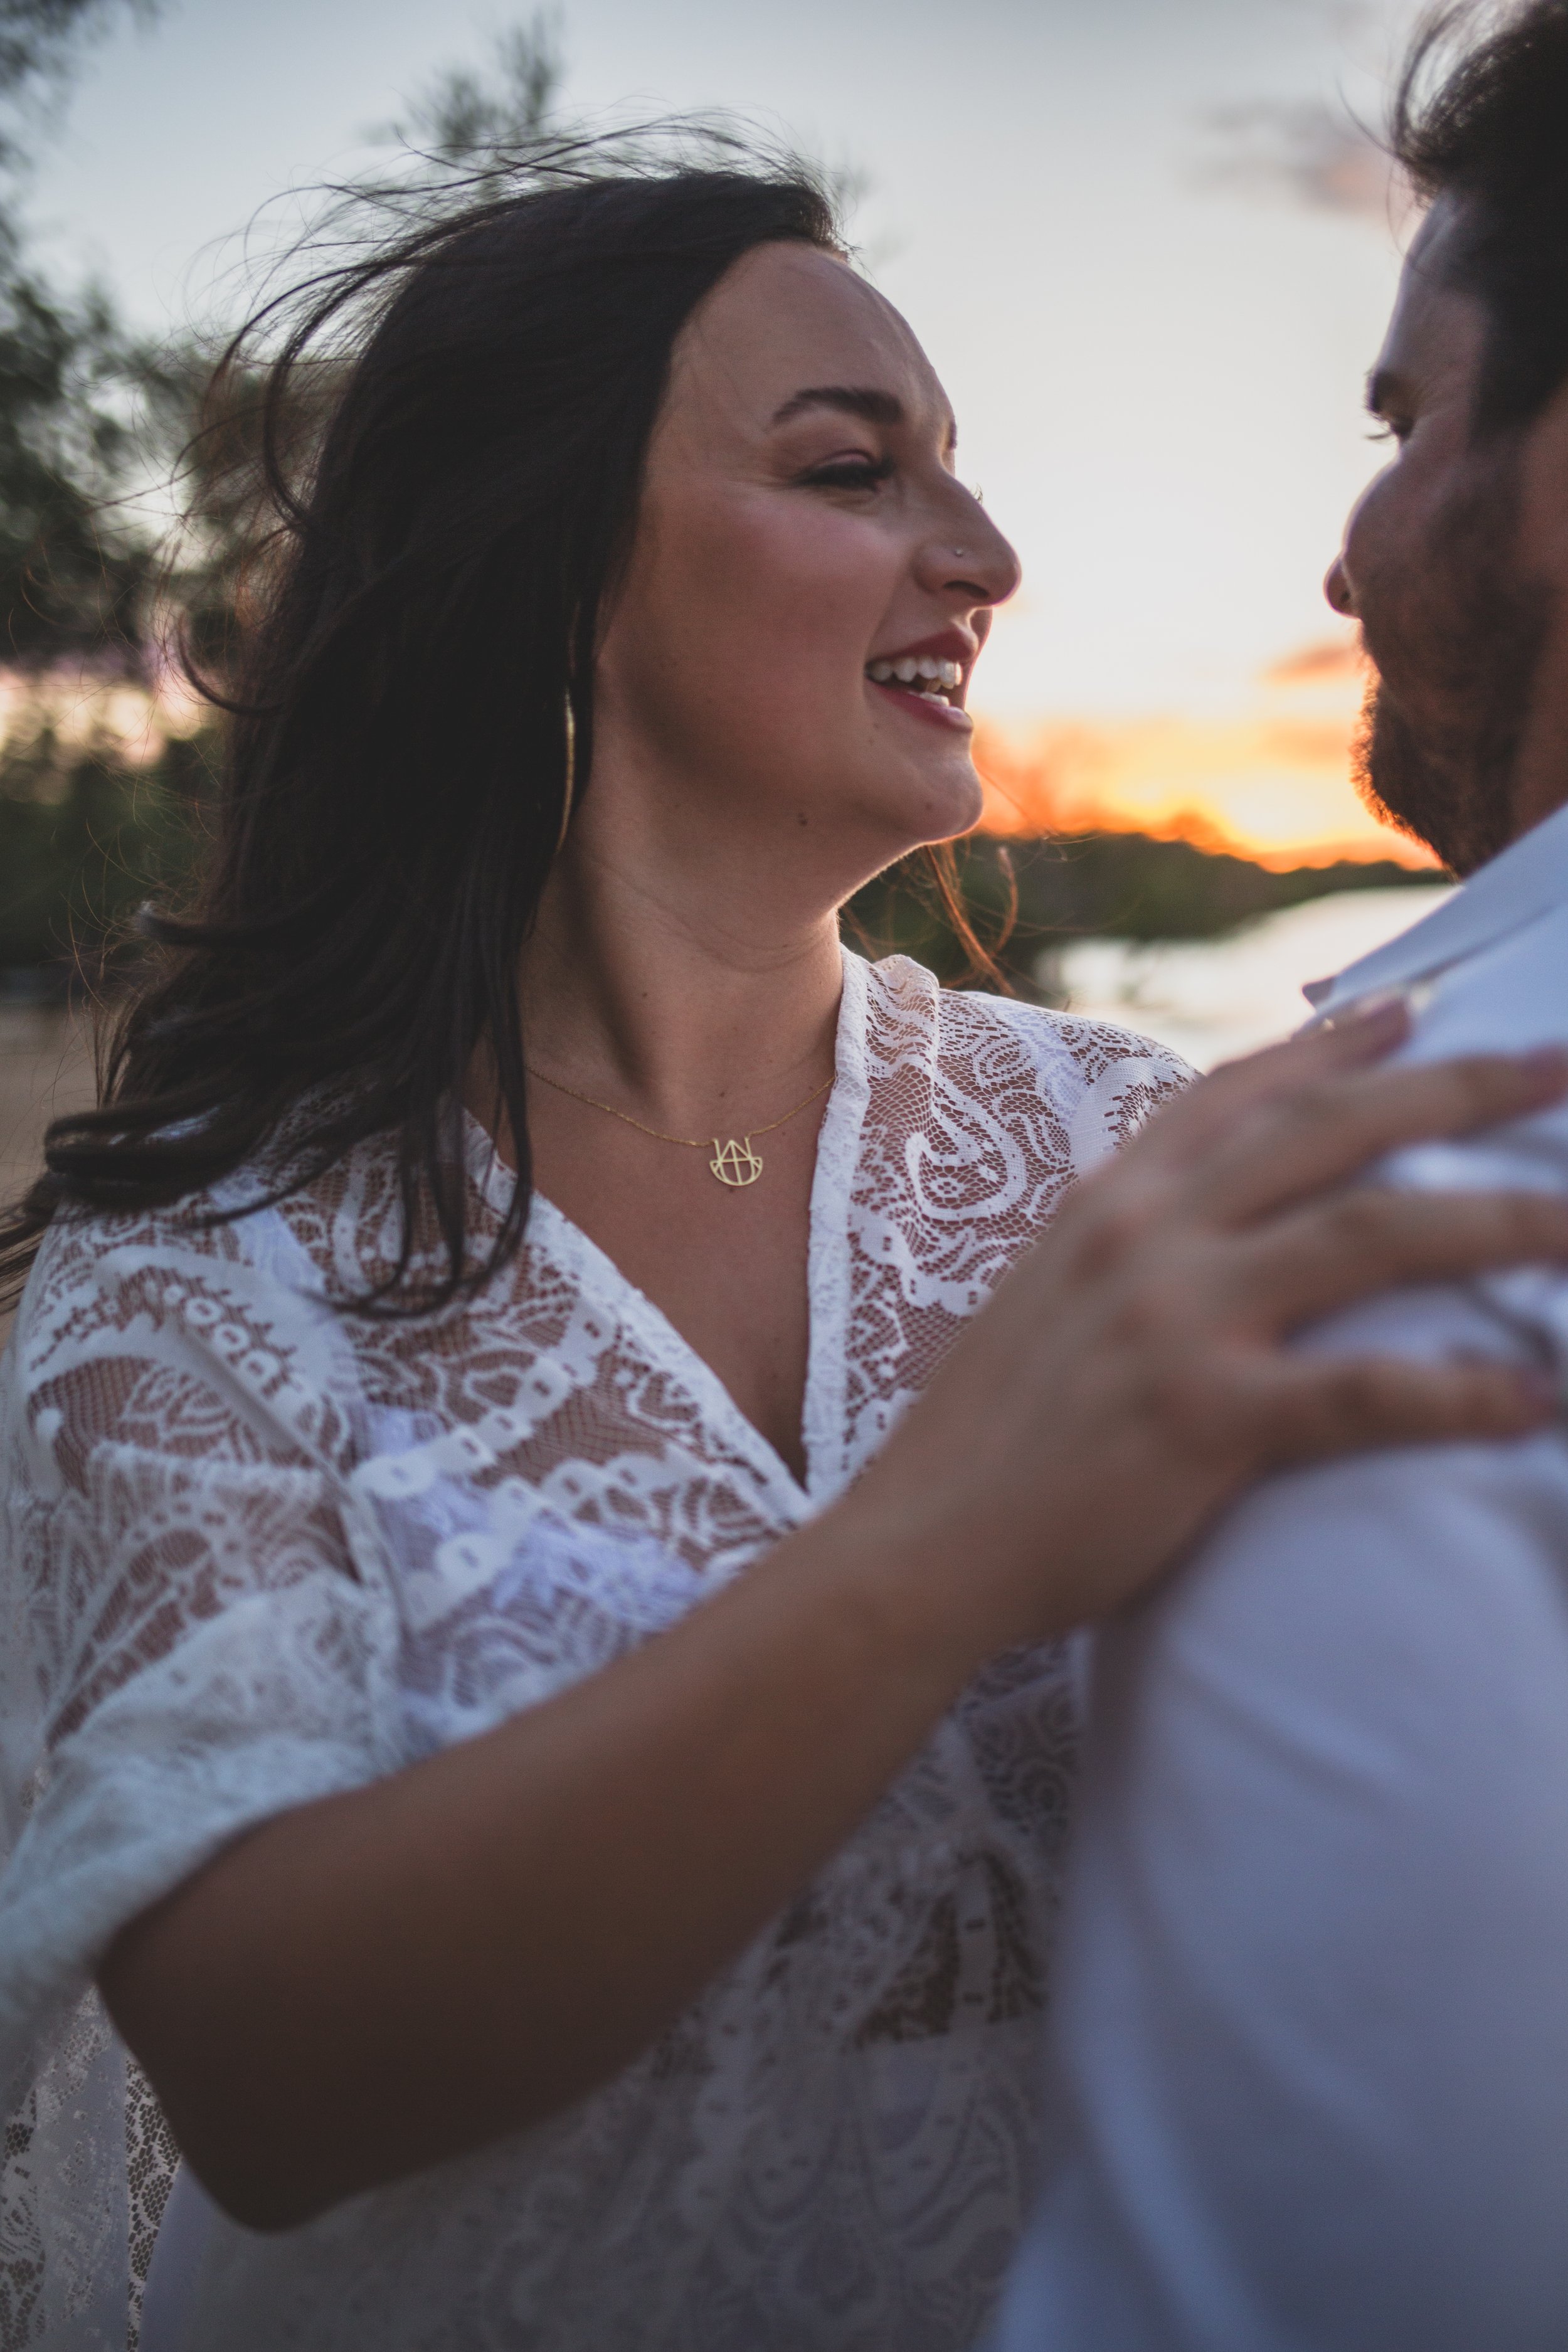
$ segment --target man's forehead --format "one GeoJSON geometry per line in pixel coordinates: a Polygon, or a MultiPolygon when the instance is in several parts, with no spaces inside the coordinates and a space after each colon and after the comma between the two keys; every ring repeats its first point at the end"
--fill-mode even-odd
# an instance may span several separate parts
{"type": "Polygon", "coordinates": [[[1459,205],[1445,196],[1431,206],[1407,254],[1388,328],[1371,377],[1372,383],[1390,378],[1407,383],[1426,385],[1458,372],[1468,375],[1479,360],[1483,318],[1479,301],[1457,282],[1456,263],[1468,224],[1459,205]]]}

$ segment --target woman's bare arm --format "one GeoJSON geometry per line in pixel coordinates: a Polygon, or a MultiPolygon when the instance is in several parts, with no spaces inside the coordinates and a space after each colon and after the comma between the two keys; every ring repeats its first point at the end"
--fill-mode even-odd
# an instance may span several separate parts
{"type": "Polygon", "coordinates": [[[1281,1338],[1308,1318],[1399,1280],[1442,1279],[1507,1263],[1568,1258],[1568,1204],[1546,1195],[1396,1196],[1340,1181],[1403,1140],[1468,1130],[1547,1104],[1568,1086],[1563,1061],[1472,1061],[1390,1073],[1373,1066],[1402,1029],[1389,1011],[1237,1066],[1194,1089],[1072,1197],[1044,1242],[1013,1272],[854,1491],[711,1602],[603,1673],[497,1728],[360,1790],[300,1807],[248,1833],[116,1938],[100,1974],[112,2015],[151,2076],[197,2175],[241,2221],[287,2228],[345,2196],[477,2146],[575,2101],[643,2049],[840,1844],[985,1657],[1105,1612],[1155,1574],[1246,1479],[1279,1462],[1404,1440],[1519,1433],[1546,1417],[1547,1402],[1497,1365],[1335,1364],[1284,1353],[1281,1338]]]}

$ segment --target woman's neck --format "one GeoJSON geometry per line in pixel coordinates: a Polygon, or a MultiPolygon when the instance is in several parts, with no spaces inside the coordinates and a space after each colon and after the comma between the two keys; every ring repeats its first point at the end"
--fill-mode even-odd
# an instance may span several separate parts
{"type": "Polygon", "coordinates": [[[816,1079],[829,1076],[842,973],[836,910],[830,906],[786,907],[722,889],[716,876],[677,873],[606,844],[590,823],[574,835],[552,871],[523,961],[521,980],[527,1058],[542,1073],[682,1134],[773,1116],[816,1079]]]}

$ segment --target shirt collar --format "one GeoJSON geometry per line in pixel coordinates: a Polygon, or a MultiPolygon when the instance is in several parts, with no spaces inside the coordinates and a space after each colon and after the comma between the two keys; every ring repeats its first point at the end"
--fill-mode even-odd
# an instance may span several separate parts
{"type": "Polygon", "coordinates": [[[1328,979],[1308,983],[1302,991],[1320,1019],[1332,1016],[1354,1001],[1373,992],[1415,985],[1471,957],[1568,900],[1568,806],[1564,806],[1514,842],[1409,929],[1328,979]]]}

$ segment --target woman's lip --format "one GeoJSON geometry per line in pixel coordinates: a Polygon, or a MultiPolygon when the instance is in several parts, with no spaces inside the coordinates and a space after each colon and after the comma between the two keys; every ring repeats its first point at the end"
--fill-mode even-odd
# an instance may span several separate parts
{"type": "Polygon", "coordinates": [[[875,690],[889,697],[930,723],[959,731],[973,732],[973,722],[967,711],[941,698],[915,692],[898,684],[867,679],[867,683],[875,690]]]}

